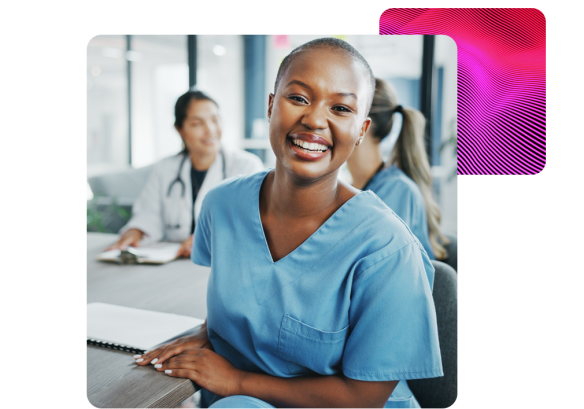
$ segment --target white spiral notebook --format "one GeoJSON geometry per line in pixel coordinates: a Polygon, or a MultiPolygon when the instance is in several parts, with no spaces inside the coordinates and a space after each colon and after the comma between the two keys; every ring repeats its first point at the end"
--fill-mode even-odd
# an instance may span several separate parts
{"type": "Polygon", "coordinates": [[[87,335],[87,344],[129,352],[140,353],[177,338],[203,324],[205,320],[187,316],[139,309],[103,303],[95,302],[87,305],[88,320],[87,335]]]}

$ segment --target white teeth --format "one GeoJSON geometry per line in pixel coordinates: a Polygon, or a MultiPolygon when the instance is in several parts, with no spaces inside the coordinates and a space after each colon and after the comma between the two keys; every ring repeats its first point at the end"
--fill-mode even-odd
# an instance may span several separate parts
{"type": "Polygon", "coordinates": [[[305,149],[313,151],[319,151],[323,152],[327,150],[328,148],[324,145],[323,145],[316,143],[311,143],[297,139],[294,139],[292,142],[296,145],[305,149]]]}

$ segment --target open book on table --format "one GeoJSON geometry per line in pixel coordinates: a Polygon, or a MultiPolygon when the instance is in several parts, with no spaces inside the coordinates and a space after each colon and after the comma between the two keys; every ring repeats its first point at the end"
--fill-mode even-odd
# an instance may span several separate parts
{"type": "Polygon", "coordinates": [[[134,353],[141,353],[182,336],[203,324],[204,320],[187,316],[139,309],[103,303],[95,302],[87,305],[88,322],[87,331],[87,344],[134,353]]]}

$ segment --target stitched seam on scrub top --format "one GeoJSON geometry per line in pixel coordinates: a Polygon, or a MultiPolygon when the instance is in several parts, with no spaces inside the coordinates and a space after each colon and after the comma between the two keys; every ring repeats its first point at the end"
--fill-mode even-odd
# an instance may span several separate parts
{"type": "Polygon", "coordinates": [[[366,218],[366,216],[364,216],[359,222],[355,224],[355,227],[348,232],[335,243],[329,250],[324,253],[323,253],[322,257],[313,263],[309,268],[310,269],[311,269],[323,259],[339,245],[344,239],[355,231],[361,224],[366,218]]]}
{"type": "Polygon", "coordinates": [[[350,373],[362,375],[390,375],[394,374],[405,375],[410,375],[429,374],[437,372],[441,372],[442,368],[436,367],[431,369],[414,371],[400,371],[378,372],[371,372],[357,371],[349,369],[343,367],[343,373],[346,369],[350,373]]]}
{"type": "Polygon", "coordinates": [[[396,213],[384,202],[376,195],[375,194],[376,199],[394,214],[397,218],[407,229],[412,237],[417,238],[413,233],[407,223],[396,213]]]}
{"type": "MultiPolygon", "coordinates": [[[[289,319],[299,323],[302,325],[322,333],[326,333],[333,334],[342,332],[346,330],[349,326],[349,325],[338,331],[327,331],[321,330],[306,324],[298,320],[293,318],[287,314],[284,316],[289,318],[289,319]]],[[[297,332],[289,330],[285,328],[283,329],[289,332],[295,333],[297,332]]]]}
{"type": "Polygon", "coordinates": [[[298,332],[292,331],[286,329],[282,329],[282,330],[290,333],[298,337],[299,337],[315,342],[322,344],[330,344],[337,343],[345,340],[343,339],[345,338],[341,338],[334,340],[321,340],[309,337],[303,334],[298,332]]]}
{"type": "Polygon", "coordinates": [[[399,252],[405,248],[413,243],[415,243],[415,240],[411,240],[413,241],[409,242],[400,248],[385,256],[376,262],[375,262],[371,265],[367,267],[363,270],[361,272],[357,272],[355,275],[354,279],[356,279],[363,273],[374,266],[390,257],[399,252]]]}

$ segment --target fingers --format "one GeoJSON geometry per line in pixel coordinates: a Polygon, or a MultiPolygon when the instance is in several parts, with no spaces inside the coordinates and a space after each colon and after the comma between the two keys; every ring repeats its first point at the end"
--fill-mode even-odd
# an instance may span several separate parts
{"type": "Polygon", "coordinates": [[[175,377],[191,379],[192,381],[197,382],[198,374],[196,371],[187,369],[167,369],[169,370],[165,370],[165,372],[168,376],[175,377]]]}
{"type": "Polygon", "coordinates": [[[183,256],[185,249],[185,243],[183,242],[176,255],[177,258],[182,257],[183,257],[183,256]]]}
{"type": "Polygon", "coordinates": [[[133,237],[124,237],[122,236],[117,242],[105,249],[103,250],[106,251],[112,250],[114,249],[118,249],[122,250],[133,244],[133,237]]]}
{"type": "Polygon", "coordinates": [[[192,350],[187,350],[177,356],[173,357],[162,363],[153,364],[157,371],[162,372],[168,370],[181,369],[196,370],[201,357],[205,355],[201,353],[202,349],[190,349],[192,350]]]}
{"type": "Polygon", "coordinates": [[[180,248],[177,253],[177,257],[183,257],[187,258],[190,257],[191,253],[192,246],[193,240],[193,234],[182,243],[180,248]]]}
{"type": "Polygon", "coordinates": [[[141,355],[142,356],[135,356],[136,362],[139,365],[143,365],[161,363],[172,357],[177,355],[187,348],[184,344],[180,344],[172,345],[165,348],[160,348],[141,355]]]}
{"type": "Polygon", "coordinates": [[[178,340],[171,343],[163,345],[155,349],[149,351],[145,351],[142,355],[134,355],[134,360],[135,358],[137,364],[141,365],[145,365],[149,364],[156,359],[163,353],[168,349],[173,347],[178,344],[180,340],[178,340]]]}
{"type": "Polygon", "coordinates": [[[161,363],[172,357],[182,353],[184,351],[193,349],[197,350],[203,348],[212,350],[212,346],[206,335],[204,337],[199,334],[182,338],[161,346],[157,348],[139,355],[134,355],[134,359],[138,365],[143,365],[161,363]]]}
{"type": "Polygon", "coordinates": [[[156,351],[158,351],[158,348],[157,350],[147,351],[146,351],[142,354],[137,354],[133,356],[133,357],[138,365],[145,365],[151,362],[152,358],[156,356],[156,351]]]}

